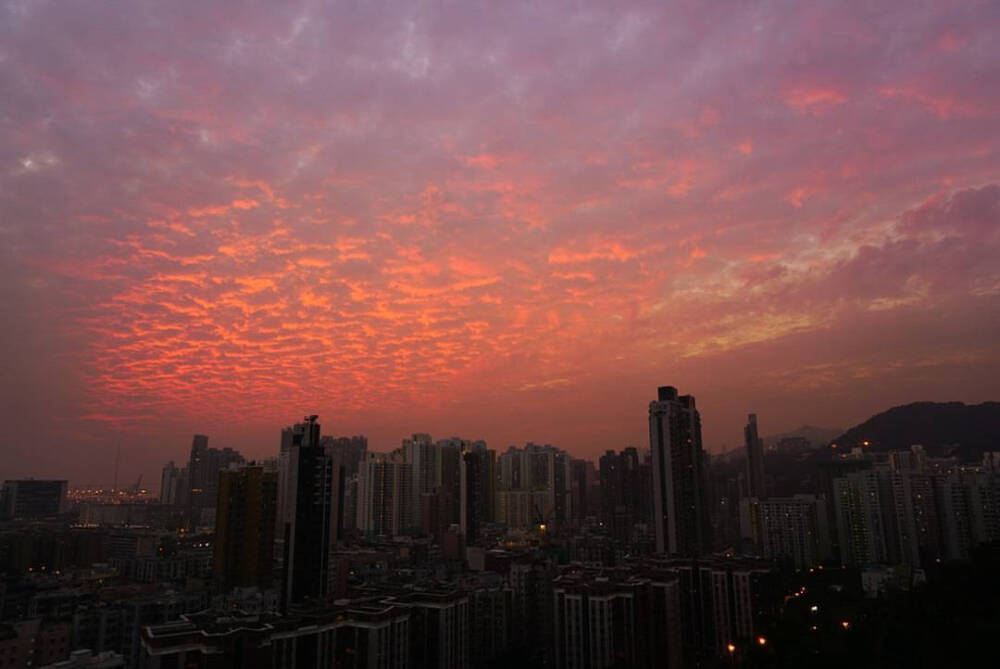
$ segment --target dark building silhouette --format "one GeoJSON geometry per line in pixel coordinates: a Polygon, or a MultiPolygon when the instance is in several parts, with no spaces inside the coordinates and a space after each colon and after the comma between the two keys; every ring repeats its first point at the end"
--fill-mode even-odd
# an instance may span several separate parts
{"type": "Polygon", "coordinates": [[[651,452],[647,450],[645,453],[641,454],[638,471],[638,483],[639,487],[638,498],[638,521],[648,527],[652,526],[654,511],[652,468],[652,457],[651,452]]]}
{"type": "Polygon", "coordinates": [[[22,479],[22,480],[5,480],[0,498],[0,507],[4,519],[34,519],[55,517],[66,510],[67,480],[46,480],[22,479]]]}
{"type": "Polygon", "coordinates": [[[494,489],[496,458],[495,450],[467,450],[461,454],[460,477],[460,523],[466,544],[473,544],[478,538],[482,526],[493,518],[492,504],[494,496],[494,489]]]}
{"type": "Polygon", "coordinates": [[[706,666],[701,662],[707,659],[711,661],[727,653],[727,646],[731,643],[741,647],[752,641],[773,620],[783,596],[779,574],[769,562],[754,559],[686,558],[673,558],[659,563],[660,567],[668,569],[678,575],[681,595],[681,628],[686,666],[706,666]]]}
{"type": "Polygon", "coordinates": [[[555,665],[558,669],[595,669],[605,667],[658,667],[668,669],[680,669],[684,652],[681,630],[681,602],[680,583],[677,574],[669,570],[643,569],[612,572],[596,569],[586,569],[577,571],[568,571],[554,579],[554,633],[553,646],[555,665]]]}
{"type": "Polygon", "coordinates": [[[833,557],[843,560],[845,555],[841,548],[837,530],[838,525],[836,498],[834,483],[837,479],[843,478],[854,472],[858,472],[872,468],[873,464],[871,460],[856,458],[843,459],[837,458],[832,460],[818,463],[816,475],[815,487],[820,493],[825,502],[825,510],[827,514],[827,523],[830,533],[831,545],[833,557]]]}
{"type": "Polygon", "coordinates": [[[230,448],[216,449],[208,447],[208,436],[202,435],[194,435],[191,448],[187,471],[188,479],[190,487],[187,501],[192,508],[197,509],[211,507],[216,503],[217,497],[218,475],[221,470],[226,468],[231,464],[240,464],[245,461],[240,453],[230,448]]]}
{"type": "Polygon", "coordinates": [[[670,385],[658,388],[658,398],[649,405],[650,444],[652,452],[654,503],[654,524],[657,552],[693,556],[701,555],[709,550],[710,529],[705,498],[705,458],[702,446],[701,424],[694,397],[689,395],[679,396],[677,389],[670,385]]]}
{"type": "Polygon", "coordinates": [[[441,508],[442,522],[449,524],[460,523],[461,473],[462,453],[461,446],[439,441],[439,459],[441,471],[441,489],[445,494],[446,504],[441,508]]]}
{"type": "Polygon", "coordinates": [[[591,496],[591,490],[595,477],[594,466],[592,462],[581,459],[573,459],[570,463],[570,469],[573,518],[575,525],[579,527],[588,516],[596,512],[599,506],[597,496],[591,496]],[[596,507],[591,510],[591,506],[596,507]]]}
{"type": "Polygon", "coordinates": [[[322,436],[319,443],[336,459],[343,468],[344,483],[343,488],[342,531],[345,537],[355,534],[357,528],[357,510],[359,491],[359,480],[361,468],[367,452],[367,438],[362,436],[338,437],[322,436]]]}
{"type": "Polygon", "coordinates": [[[639,521],[641,489],[639,453],[635,447],[628,447],[619,453],[609,450],[600,459],[601,521],[614,539],[621,542],[631,541],[634,525],[639,521]]]}
{"type": "Polygon", "coordinates": [[[571,465],[572,458],[565,451],[557,450],[553,457],[553,484],[555,496],[554,511],[554,520],[558,528],[570,527],[573,515],[572,506],[571,465]]]}
{"type": "Polygon", "coordinates": [[[159,498],[162,504],[180,506],[187,506],[190,492],[190,485],[187,467],[177,467],[173,461],[169,461],[162,469],[159,498]]]}
{"type": "Polygon", "coordinates": [[[764,460],[763,442],[759,435],[756,414],[749,414],[747,424],[744,429],[747,463],[747,478],[749,486],[749,497],[760,499],[765,499],[767,495],[765,487],[764,460]]]}
{"type": "Polygon", "coordinates": [[[320,445],[320,426],[314,415],[282,432],[282,454],[281,511],[283,556],[282,563],[283,578],[282,599],[286,607],[312,600],[323,600],[329,596],[335,575],[331,566],[331,555],[340,537],[343,481],[343,470],[336,458],[320,445]]]}
{"type": "Polygon", "coordinates": [[[274,547],[277,500],[278,475],[276,470],[270,470],[258,465],[249,465],[220,472],[213,553],[213,575],[217,584],[226,589],[255,586],[263,589],[272,585],[274,574],[274,547]]]}

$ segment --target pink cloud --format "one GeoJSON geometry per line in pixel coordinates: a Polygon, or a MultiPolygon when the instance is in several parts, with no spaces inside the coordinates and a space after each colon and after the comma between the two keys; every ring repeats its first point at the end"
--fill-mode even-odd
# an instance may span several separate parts
{"type": "Polygon", "coordinates": [[[51,445],[106,442],[115,429],[149,446],[143,466],[156,466],[184,433],[219,427],[256,456],[273,451],[273,427],[313,409],[328,416],[332,431],[368,431],[379,448],[416,429],[483,434],[496,444],[545,438],[583,454],[644,438],[640,410],[657,383],[674,382],[699,395],[710,443],[736,439],[747,410],[773,411],[775,429],[808,421],[846,424],[892,399],[907,399],[930,375],[957,398],[984,398],[997,392],[997,228],[998,137],[994,5],[888,3],[873,9],[830,3],[781,3],[763,8],[682,2],[638,7],[583,2],[572,17],[548,5],[458,3],[447,11],[380,3],[341,12],[327,6],[266,4],[245,11],[177,5],[111,9],[36,2],[4,22],[0,76],[6,127],[0,142],[0,289],[10,317],[0,340],[13,387],[3,399],[12,441],[34,443],[38,424],[58,415],[60,435],[51,445]],[[551,420],[569,405],[581,408],[575,422],[551,420]]]}
{"type": "Polygon", "coordinates": [[[834,88],[807,86],[798,86],[783,92],[782,99],[787,105],[801,112],[816,114],[822,113],[835,106],[845,103],[848,97],[842,92],[834,88]]]}

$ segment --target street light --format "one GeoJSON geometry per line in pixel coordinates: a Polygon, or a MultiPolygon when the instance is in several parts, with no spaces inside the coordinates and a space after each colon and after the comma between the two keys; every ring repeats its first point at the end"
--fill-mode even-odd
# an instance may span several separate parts
{"type": "Polygon", "coordinates": [[[734,653],[736,649],[736,646],[732,643],[727,644],[727,649],[730,654],[734,653]]]}
{"type": "Polygon", "coordinates": [[[759,636],[757,639],[758,644],[763,647],[767,644],[767,639],[763,636],[759,636]]]}

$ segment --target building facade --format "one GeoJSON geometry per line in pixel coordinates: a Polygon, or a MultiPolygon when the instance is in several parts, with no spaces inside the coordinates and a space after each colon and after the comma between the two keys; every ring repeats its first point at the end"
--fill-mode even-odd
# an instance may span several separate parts
{"type": "Polygon", "coordinates": [[[654,525],[657,552],[680,555],[697,556],[709,552],[710,532],[706,501],[705,455],[702,446],[701,420],[692,395],[679,396],[676,387],[666,386],[658,388],[658,398],[649,404],[649,427],[653,469],[654,525]]]}

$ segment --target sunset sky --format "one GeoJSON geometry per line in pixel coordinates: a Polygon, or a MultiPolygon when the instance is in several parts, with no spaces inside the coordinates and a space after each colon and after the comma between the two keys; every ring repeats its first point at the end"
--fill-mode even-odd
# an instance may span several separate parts
{"type": "Polygon", "coordinates": [[[746,412],[758,412],[764,435],[808,424],[847,427],[892,405],[917,400],[1000,400],[1000,7],[998,2],[599,2],[304,3],[88,2],[21,0],[0,5],[0,476],[60,476],[77,483],[110,483],[117,445],[121,444],[123,481],[143,473],[156,484],[163,461],[184,459],[194,431],[259,458],[276,451],[279,427],[317,412],[327,434],[366,434],[375,450],[387,450],[412,431],[486,439],[493,448],[536,440],[589,458],[608,448],[647,444],[646,404],[665,383],[697,396],[709,449],[738,445],[746,412]]]}

